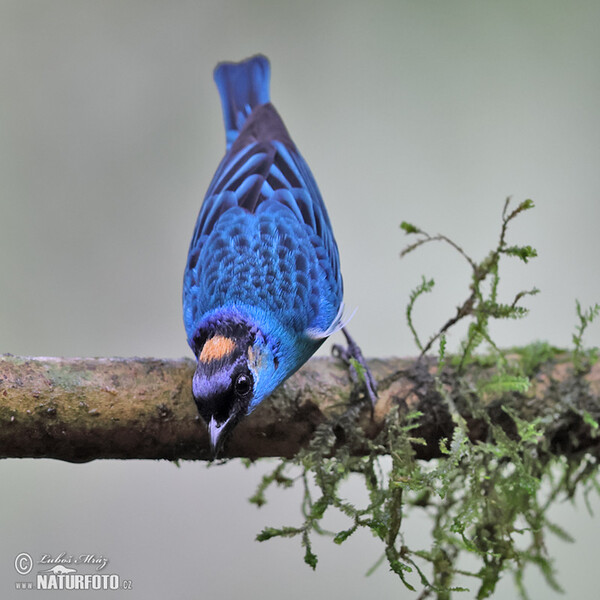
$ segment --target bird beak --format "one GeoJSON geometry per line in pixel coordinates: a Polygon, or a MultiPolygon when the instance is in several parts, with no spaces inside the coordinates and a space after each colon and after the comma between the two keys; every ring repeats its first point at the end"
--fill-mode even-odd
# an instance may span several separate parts
{"type": "Polygon", "coordinates": [[[216,456],[221,444],[221,436],[223,431],[229,422],[231,418],[231,416],[220,425],[218,425],[214,417],[211,417],[208,427],[212,452],[216,456]]]}

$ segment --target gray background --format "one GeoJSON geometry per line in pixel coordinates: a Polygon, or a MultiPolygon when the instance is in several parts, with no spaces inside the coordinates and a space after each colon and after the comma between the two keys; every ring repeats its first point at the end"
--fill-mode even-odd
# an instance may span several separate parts
{"type": "MultiPolygon", "coordinates": [[[[202,197],[224,149],[224,133],[212,69],[219,60],[243,58],[260,51],[272,61],[272,98],[315,175],[328,206],[340,249],[348,307],[359,307],[351,328],[367,355],[415,354],[403,315],[409,293],[423,274],[436,278],[436,289],[415,311],[424,338],[445,320],[464,297],[470,275],[460,258],[438,245],[400,261],[398,255],[406,240],[398,226],[403,219],[452,237],[479,260],[497,238],[504,197],[532,198],[538,206],[510,228],[509,242],[533,244],[541,255],[528,266],[507,260],[500,294],[508,301],[520,289],[538,286],[543,293],[526,301],[533,313],[525,320],[494,327],[493,334],[501,346],[541,339],[567,346],[575,323],[574,298],[587,305],[600,300],[597,272],[599,203],[600,5],[594,1],[358,1],[256,2],[0,0],[0,352],[31,355],[189,356],[180,315],[181,278],[189,240],[202,197]]],[[[369,579],[362,574],[380,556],[377,541],[360,534],[339,548],[326,539],[315,542],[321,558],[316,574],[303,565],[297,541],[253,542],[264,525],[292,524],[298,521],[299,497],[292,492],[271,494],[272,502],[260,511],[246,503],[265,466],[245,470],[237,463],[214,469],[192,463],[112,462],[72,465],[49,461],[13,460],[0,462],[0,597],[35,597],[42,592],[14,592],[16,553],[96,553],[110,558],[109,570],[135,582],[128,598],[227,598],[237,594],[252,598],[413,598],[383,566],[369,579]]],[[[575,508],[564,501],[552,515],[578,539],[574,546],[552,539],[549,547],[568,597],[596,599],[596,524],[578,500],[575,508]]],[[[556,598],[533,570],[528,578],[532,599],[556,598]]],[[[410,542],[425,545],[427,523],[414,519],[407,525],[410,542]]],[[[501,582],[496,598],[515,598],[510,578],[501,582]]],[[[588,344],[600,344],[600,326],[587,335],[588,344]]],[[[455,349],[463,333],[459,331],[448,340],[455,349]]]]}

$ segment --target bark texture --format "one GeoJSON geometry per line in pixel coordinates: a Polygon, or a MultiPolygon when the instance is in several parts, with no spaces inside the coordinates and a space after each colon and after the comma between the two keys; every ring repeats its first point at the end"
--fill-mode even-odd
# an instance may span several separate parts
{"type": "MultiPolygon", "coordinates": [[[[81,462],[102,458],[137,459],[208,459],[210,455],[205,425],[198,415],[191,394],[191,380],[194,368],[194,361],[129,358],[71,358],[21,357],[0,355],[0,457],[42,457],[81,462]]],[[[456,407],[467,420],[472,439],[486,439],[487,429],[484,420],[471,417],[472,402],[483,403],[491,418],[510,432],[515,425],[501,407],[506,401],[524,419],[545,419],[549,447],[555,452],[569,456],[587,452],[600,456],[600,438],[585,415],[600,419],[600,362],[584,375],[575,375],[567,355],[561,355],[540,366],[527,393],[508,396],[465,394],[464,379],[460,387],[452,372],[444,373],[444,382],[454,399],[456,407]]],[[[237,427],[222,453],[222,457],[292,456],[309,440],[318,423],[342,412],[355,398],[345,366],[332,358],[314,358],[237,427]]],[[[387,413],[392,410],[421,410],[424,414],[414,435],[425,438],[427,446],[415,446],[419,458],[427,459],[439,456],[439,439],[451,435],[453,424],[448,408],[433,385],[434,366],[408,359],[389,358],[369,360],[369,365],[379,384],[379,399],[372,417],[366,403],[359,421],[368,437],[378,432],[387,413]]]]}

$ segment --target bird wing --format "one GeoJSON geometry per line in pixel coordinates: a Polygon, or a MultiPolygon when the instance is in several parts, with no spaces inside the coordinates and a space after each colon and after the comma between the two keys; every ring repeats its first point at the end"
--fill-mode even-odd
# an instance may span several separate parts
{"type": "Polygon", "coordinates": [[[189,340],[193,337],[199,320],[204,312],[215,308],[215,304],[238,297],[249,302],[267,305],[285,318],[286,311],[293,311],[293,329],[302,328],[318,339],[320,331],[326,338],[334,321],[338,319],[342,296],[342,284],[337,247],[323,201],[310,169],[296,148],[275,108],[268,102],[254,109],[230,147],[213,178],[200,211],[190,247],[184,282],[184,318],[189,340]],[[247,281],[247,290],[240,289],[236,278],[244,268],[253,268],[248,262],[262,262],[267,279],[263,281],[247,281]],[[236,249],[236,238],[242,245],[236,249]]]}

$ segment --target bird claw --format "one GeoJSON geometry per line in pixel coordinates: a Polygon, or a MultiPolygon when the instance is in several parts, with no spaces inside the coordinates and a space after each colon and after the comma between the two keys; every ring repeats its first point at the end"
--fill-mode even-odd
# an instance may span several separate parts
{"type": "Polygon", "coordinates": [[[332,355],[341,360],[346,364],[349,370],[351,380],[355,386],[362,385],[366,396],[370,399],[372,412],[377,400],[377,384],[368,366],[360,348],[349,334],[344,326],[341,330],[345,337],[347,342],[347,346],[336,344],[332,346],[332,355]],[[359,366],[360,374],[357,369],[357,365],[359,366]]]}

